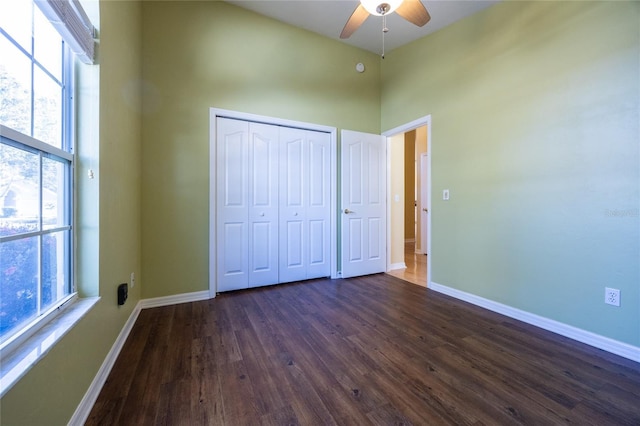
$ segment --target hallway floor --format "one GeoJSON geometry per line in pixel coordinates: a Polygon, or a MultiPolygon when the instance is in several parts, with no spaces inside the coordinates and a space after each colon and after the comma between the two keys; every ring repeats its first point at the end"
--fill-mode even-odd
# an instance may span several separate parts
{"type": "Polygon", "coordinates": [[[427,256],[423,254],[417,254],[415,251],[415,242],[405,243],[405,259],[406,269],[399,269],[386,272],[388,274],[412,283],[425,287],[427,286],[427,256]]]}

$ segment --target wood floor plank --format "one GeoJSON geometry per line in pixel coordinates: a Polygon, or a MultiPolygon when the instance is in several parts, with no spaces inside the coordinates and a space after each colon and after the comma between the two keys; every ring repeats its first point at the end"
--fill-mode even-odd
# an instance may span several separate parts
{"type": "Polygon", "coordinates": [[[388,404],[379,407],[375,410],[371,412],[367,415],[372,425],[389,426],[387,425],[402,426],[408,426],[412,425],[411,421],[402,413],[395,409],[394,405],[388,404]]]}
{"type": "Polygon", "coordinates": [[[131,424],[153,424],[158,410],[157,402],[160,394],[164,369],[165,355],[169,342],[168,338],[173,324],[174,307],[164,307],[156,319],[156,326],[152,327],[143,350],[138,357],[139,367],[133,377],[133,381],[125,400],[119,418],[124,419],[131,424]]]}
{"type": "Polygon", "coordinates": [[[566,422],[563,415],[570,410],[557,403],[554,399],[534,388],[538,385],[538,381],[532,381],[523,386],[521,382],[527,379],[514,376],[503,366],[494,365],[491,360],[466,351],[462,348],[453,348],[445,353],[445,357],[453,362],[453,368],[462,368],[466,371],[472,372],[472,380],[482,384],[488,383],[493,385],[500,400],[504,401],[502,408],[516,419],[524,424],[530,424],[537,419],[547,424],[557,424],[566,422]]]}
{"type": "Polygon", "coordinates": [[[261,425],[266,426],[296,426],[301,424],[298,419],[295,412],[291,406],[288,405],[278,410],[270,413],[261,417],[261,425]]]}
{"type": "Polygon", "coordinates": [[[278,386],[278,375],[282,374],[281,370],[273,366],[267,352],[263,350],[257,337],[251,330],[238,330],[236,333],[240,349],[243,354],[243,362],[247,372],[247,375],[254,389],[254,393],[260,395],[256,400],[256,406],[260,416],[276,412],[287,406],[288,402],[282,391],[278,386]],[[270,389],[270,392],[263,392],[264,389],[270,389]]]}
{"type": "Polygon", "coordinates": [[[214,358],[215,354],[213,349],[212,336],[205,336],[194,339],[191,346],[192,350],[192,377],[190,383],[190,403],[192,415],[193,424],[223,424],[222,398],[222,394],[219,387],[218,368],[214,358]]]}
{"type": "Polygon", "coordinates": [[[258,396],[254,393],[252,385],[243,361],[237,361],[226,365],[224,369],[220,369],[219,378],[222,391],[224,420],[226,424],[259,424],[260,413],[256,403],[258,396]]]}
{"type": "Polygon", "coordinates": [[[182,379],[172,381],[160,384],[160,390],[157,403],[158,407],[154,424],[159,425],[180,425],[188,426],[193,424],[192,418],[191,399],[191,380],[182,379]]]}
{"type": "Polygon", "coordinates": [[[322,279],[222,294],[212,300],[144,310],[140,314],[87,420],[87,425],[367,425],[502,425],[521,424],[640,425],[640,364],[616,356],[384,274],[370,276],[341,280],[322,279]]]}
{"type": "Polygon", "coordinates": [[[350,340],[377,363],[378,367],[374,369],[377,386],[381,388],[394,405],[402,408],[404,414],[416,424],[439,424],[443,423],[454,424],[470,424],[470,421],[462,421],[461,417],[456,412],[446,409],[444,405],[440,403],[439,395],[445,390],[440,383],[433,381],[428,371],[416,366],[414,362],[407,362],[409,358],[404,359],[393,346],[381,340],[376,341],[364,340],[359,336],[351,336],[350,340]],[[418,393],[414,391],[418,385],[430,390],[429,398],[424,398],[418,393]],[[426,405],[431,409],[414,411],[412,407],[422,407],[426,405]],[[408,364],[411,369],[405,369],[408,364]],[[390,388],[394,392],[389,392],[390,388]]]}
{"type": "Polygon", "coordinates": [[[145,349],[150,331],[160,312],[151,310],[147,310],[140,313],[136,323],[127,339],[126,343],[123,347],[118,358],[114,363],[113,370],[117,370],[121,373],[117,375],[109,375],[103,387],[102,392],[111,395],[111,399],[103,399],[97,401],[87,422],[95,424],[113,424],[113,420],[119,417],[124,405],[125,400],[136,374],[141,358],[139,354],[145,349]]]}
{"type": "Polygon", "coordinates": [[[611,414],[616,418],[618,422],[629,421],[631,424],[640,425],[640,411],[639,407],[640,403],[637,393],[633,393],[620,388],[614,383],[608,383],[596,392],[595,396],[588,403],[598,407],[599,411],[607,411],[614,407],[611,414]]]}

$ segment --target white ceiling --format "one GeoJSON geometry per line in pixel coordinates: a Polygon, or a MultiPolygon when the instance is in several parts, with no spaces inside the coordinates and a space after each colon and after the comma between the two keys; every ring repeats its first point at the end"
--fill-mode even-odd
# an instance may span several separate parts
{"type": "MultiPolygon", "coordinates": [[[[227,0],[228,2],[300,28],[306,29],[333,39],[340,40],[339,36],[345,24],[359,3],[359,0],[227,0]]],[[[456,21],[473,14],[498,2],[500,0],[421,0],[431,15],[431,21],[421,28],[406,21],[394,13],[387,17],[387,26],[390,30],[385,36],[385,48],[386,52],[434,32],[456,21]]],[[[351,45],[376,53],[382,53],[382,17],[370,16],[363,25],[348,39],[342,41],[351,45]]]]}

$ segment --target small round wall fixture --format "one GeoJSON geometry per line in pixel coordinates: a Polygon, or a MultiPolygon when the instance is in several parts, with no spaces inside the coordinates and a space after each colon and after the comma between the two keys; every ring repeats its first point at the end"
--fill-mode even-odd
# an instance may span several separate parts
{"type": "Polygon", "coordinates": [[[356,71],[360,73],[363,73],[365,71],[365,67],[363,63],[357,63],[356,66],[356,71]]]}

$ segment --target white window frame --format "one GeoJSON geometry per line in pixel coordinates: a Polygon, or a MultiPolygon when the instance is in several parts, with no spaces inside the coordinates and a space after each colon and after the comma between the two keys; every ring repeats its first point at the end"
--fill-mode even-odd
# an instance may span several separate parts
{"type": "MultiPolygon", "coordinates": [[[[1,243],[37,236],[41,238],[46,235],[62,231],[69,231],[68,243],[69,251],[65,256],[70,264],[64,266],[68,270],[69,282],[68,295],[56,300],[48,309],[40,310],[40,300],[37,300],[38,312],[36,317],[8,336],[0,345],[0,356],[9,353],[31,336],[61,311],[61,307],[78,296],[75,287],[73,270],[75,253],[73,242],[74,217],[73,212],[73,192],[74,154],[45,143],[0,124],[0,139],[9,145],[17,144],[31,149],[39,154],[41,163],[44,154],[50,154],[67,161],[68,173],[68,182],[66,182],[64,207],[65,215],[69,215],[69,224],[43,229],[42,214],[39,215],[39,222],[38,230],[30,232],[9,235],[0,238],[1,243]]],[[[42,181],[40,181],[40,191],[42,191],[42,181]]],[[[42,279],[42,273],[40,269],[40,282],[42,279]]]]}
{"type": "MultiPolygon", "coordinates": [[[[67,253],[65,266],[68,276],[68,294],[55,302],[47,309],[39,312],[39,316],[26,323],[18,330],[6,337],[0,345],[0,397],[4,396],[8,390],[66,334],[98,301],[99,297],[78,299],[74,273],[76,256],[75,245],[75,170],[74,137],[75,119],[74,96],[75,87],[73,50],[76,58],[85,63],[94,64],[93,39],[94,30],[77,0],[33,0],[34,8],[38,6],[63,37],[64,47],[61,51],[63,63],[61,83],[62,87],[62,122],[61,149],[0,124],[0,135],[7,144],[24,148],[39,153],[41,165],[43,157],[54,156],[67,167],[64,195],[64,214],[70,219],[62,225],[43,230],[41,213],[39,231],[1,237],[0,241],[5,242],[31,236],[40,236],[62,231],[68,231],[67,253]],[[82,32],[90,31],[90,37],[81,42],[82,49],[78,49],[78,41],[71,38],[76,36],[62,30],[70,25],[77,29],[78,18],[82,20],[86,27],[82,32]],[[65,12],[65,16],[56,17],[50,13],[52,4],[61,10],[73,10],[78,16],[65,12]]],[[[28,56],[32,63],[32,72],[37,66],[47,74],[51,73],[34,59],[31,52],[27,52],[5,32],[0,31],[0,36],[5,38],[28,56]]],[[[31,133],[34,129],[33,106],[31,112],[31,133]]],[[[40,180],[40,193],[44,182],[40,180]]],[[[42,271],[38,272],[42,280],[42,271]]]]}

